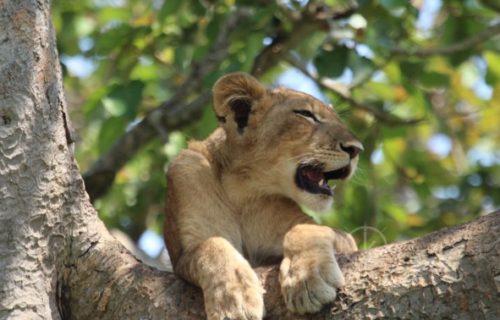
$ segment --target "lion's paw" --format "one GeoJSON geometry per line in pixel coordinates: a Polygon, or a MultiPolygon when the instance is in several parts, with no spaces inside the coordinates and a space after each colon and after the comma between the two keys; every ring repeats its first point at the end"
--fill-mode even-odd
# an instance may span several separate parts
{"type": "Polygon", "coordinates": [[[263,290],[257,277],[253,272],[246,269],[237,269],[230,279],[216,283],[209,290],[204,290],[205,302],[205,307],[208,320],[261,320],[264,315],[263,290]]]}
{"type": "Polygon", "coordinates": [[[280,267],[280,276],[281,288],[288,310],[301,314],[318,312],[324,305],[333,301],[336,297],[336,290],[344,285],[345,281],[342,273],[333,254],[324,256],[310,253],[299,256],[291,257],[285,257],[280,267]]]}
{"type": "Polygon", "coordinates": [[[335,252],[340,253],[349,253],[354,252],[358,250],[356,243],[352,235],[346,232],[338,230],[335,230],[335,235],[334,248],[335,252]]]}

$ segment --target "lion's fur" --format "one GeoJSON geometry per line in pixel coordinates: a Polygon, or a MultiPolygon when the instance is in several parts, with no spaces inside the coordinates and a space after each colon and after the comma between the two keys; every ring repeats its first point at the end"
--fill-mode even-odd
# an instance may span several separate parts
{"type": "Polygon", "coordinates": [[[297,187],[294,178],[298,163],[319,162],[331,171],[349,164],[354,168],[358,157],[351,158],[338,145],[348,143],[361,147],[354,136],[344,126],[332,108],[306,94],[283,88],[268,90],[253,77],[240,73],[234,73],[221,78],[214,86],[214,110],[221,124],[205,141],[190,143],[187,150],[182,151],[169,167],[166,205],[165,238],[176,274],[204,289],[205,304],[208,318],[261,319],[263,312],[262,289],[251,267],[279,261],[284,257],[281,272],[282,289],[289,309],[303,313],[316,311],[335,296],[335,288],[343,284],[343,277],[334,260],[333,249],[348,251],[357,249],[350,235],[318,225],[300,210],[299,203],[319,211],[331,207],[332,197],[322,194],[311,194],[297,187]],[[296,299],[302,299],[301,282],[316,279],[306,270],[315,260],[320,276],[329,285],[310,283],[312,290],[319,289],[317,300],[297,306],[296,299]],[[298,109],[308,109],[321,120],[321,126],[293,112],[298,109]],[[322,270],[328,266],[333,270],[322,270]]]}

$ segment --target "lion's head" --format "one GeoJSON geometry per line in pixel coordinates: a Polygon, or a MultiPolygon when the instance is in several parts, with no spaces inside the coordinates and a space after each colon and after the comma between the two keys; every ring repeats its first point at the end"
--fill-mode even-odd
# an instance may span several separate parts
{"type": "Polygon", "coordinates": [[[342,123],[334,109],[309,95],[285,88],[267,89],[256,79],[244,73],[234,73],[225,76],[218,80],[214,87],[214,109],[221,126],[225,131],[228,169],[225,178],[225,188],[231,191],[238,189],[240,198],[244,194],[249,196],[266,195],[283,195],[316,211],[323,211],[329,209],[332,203],[332,187],[327,183],[331,180],[346,179],[352,175],[357,165],[359,152],[363,149],[362,145],[342,123]]]}

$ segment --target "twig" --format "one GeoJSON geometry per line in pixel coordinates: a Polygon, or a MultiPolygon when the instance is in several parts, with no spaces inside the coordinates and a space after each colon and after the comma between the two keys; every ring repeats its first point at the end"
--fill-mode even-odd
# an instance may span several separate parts
{"type": "Polygon", "coordinates": [[[394,56],[392,54],[385,58],[385,60],[381,63],[377,63],[374,68],[373,68],[360,79],[355,83],[349,86],[349,89],[352,91],[362,86],[367,82],[370,81],[376,72],[383,69],[393,60],[394,56]]]}
{"type": "Polygon", "coordinates": [[[368,112],[380,121],[389,126],[409,125],[416,124],[424,120],[422,119],[402,119],[394,115],[387,113],[368,104],[363,103],[356,100],[342,92],[330,83],[314,74],[311,73],[300,60],[292,55],[288,55],[286,58],[287,62],[300,71],[306,76],[313,80],[321,87],[330,91],[342,101],[348,103],[351,107],[368,112]]]}
{"type": "Polygon", "coordinates": [[[283,3],[280,7],[281,12],[285,15],[292,24],[291,30],[287,32],[278,29],[272,43],[263,49],[257,56],[252,67],[251,74],[258,77],[275,65],[285,57],[291,49],[298,46],[313,33],[319,30],[325,31],[329,31],[331,21],[347,17],[353,14],[357,8],[355,1],[345,0],[337,7],[333,8],[314,1],[309,2],[304,11],[299,11],[289,10],[283,3]]]}
{"type": "Polygon", "coordinates": [[[500,21],[488,27],[479,33],[466,39],[462,41],[458,42],[446,47],[426,48],[409,49],[403,48],[395,48],[390,51],[394,54],[401,56],[426,57],[437,55],[445,55],[463,51],[478,45],[499,34],[500,34],[500,21]]]}

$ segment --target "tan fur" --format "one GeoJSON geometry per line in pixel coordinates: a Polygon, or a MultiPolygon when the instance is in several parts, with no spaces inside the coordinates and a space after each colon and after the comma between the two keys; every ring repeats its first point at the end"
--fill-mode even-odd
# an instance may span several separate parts
{"type": "Polygon", "coordinates": [[[264,313],[263,290],[252,267],[281,261],[280,280],[285,301],[290,310],[300,313],[317,312],[323,305],[335,300],[336,289],[344,284],[344,279],[333,253],[358,250],[351,235],[318,225],[300,209],[299,204],[318,210],[328,209],[333,201],[330,195],[309,193],[299,188],[295,182],[295,173],[299,164],[320,163],[329,171],[350,165],[354,172],[358,157],[351,158],[339,145],[362,146],[343,125],[332,108],[306,94],[283,88],[268,90],[254,78],[242,73],[234,73],[221,78],[214,86],[214,110],[223,123],[203,142],[192,142],[169,167],[166,206],[165,239],[176,273],[180,276],[203,289],[207,319],[262,319],[264,313]],[[309,110],[320,120],[320,124],[296,113],[295,110],[309,110]],[[245,115],[245,110],[250,111],[247,122],[237,118],[239,113],[245,115]]]}

